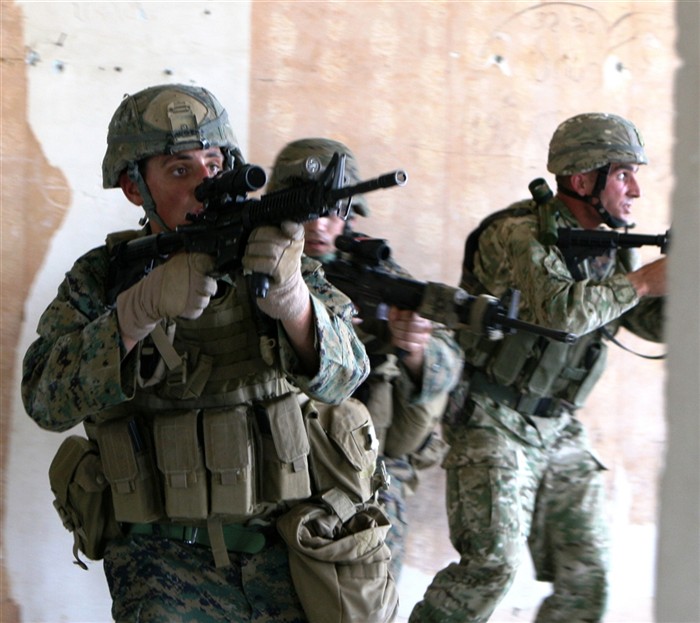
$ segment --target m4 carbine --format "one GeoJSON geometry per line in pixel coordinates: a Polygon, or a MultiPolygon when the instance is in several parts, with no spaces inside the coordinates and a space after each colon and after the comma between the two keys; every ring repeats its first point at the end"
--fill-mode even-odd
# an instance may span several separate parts
{"type": "Polygon", "coordinates": [[[508,306],[495,297],[483,294],[474,296],[461,289],[434,282],[422,282],[394,274],[381,267],[381,262],[390,259],[391,250],[385,240],[356,235],[336,237],[335,243],[340,252],[338,259],[323,266],[327,279],[350,298],[358,309],[361,318],[377,317],[382,305],[391,306],[414,311],[423,317],[452,329],[465,329],[492,339],[501,339],[505,334],[519,330],[531,332],[551,339],[573,344],[579,337],[574,334],[535,325],[516,319],[520,292],[512,290],[508,306]]]}
{"type": "MultiPolygon", "coordinates": [[[[303,222],[333,215],[347,218],[352,196],[384,188],[406,185],[408,175],[401,169],[357,184],[344,186],[346,155],[336,153],[318,179],[302,183],[255,198],[246,198],[247,193],[262,188],[266,181],[266,174],[261,167],[248,164],[204,180],[195,190],[195,196],[205,207],[199,215],[189,215],[190,223],[178,227],[174,230],[140,237],[117,244],[111,252],[108,303],[113,304],[118,294],[135,283],[151,270],[156,262],[180,251],[207,253],[215,257],[215,277],[230,274],[241,268],[241,262],[250,233],[257,227],[265,225],[278,225],[285,221],[303,222]]],[[[270,284],[267,275],[251,275],[251,283],[256,296],[264,298],[270,284]]],[[[320,161],[311,155],[305,164],[310,172],[320,171],[320,161]]]]}

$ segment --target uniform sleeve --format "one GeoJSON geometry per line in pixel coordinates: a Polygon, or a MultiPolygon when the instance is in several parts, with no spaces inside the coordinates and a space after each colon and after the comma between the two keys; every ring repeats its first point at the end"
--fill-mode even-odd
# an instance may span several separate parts
{"type": "Polygon", "coordinates": [[[422,446],[425,441],[439,423],[447,403],[449,392],[459,380],[462,368],[462,352],[452,338],[451,332],[441,329],[436,329],[425,350],[422,384],[418,387],[412,380],[403,366],[399,363],[400,375],[393,380],[393,411],[391,425],[386,436],[385,451],[390,456],[400,456],[412,453],[422,446]]]}
{"type": "Polygon", "coordinates": [[[105,408],[126,401],[133,392],[133,379],[133,374],[125,374],[130,365],[122,362],[123,353],[115,312],[104,303],[104,285],[106,281],[106,252],[102,249],[96,249],[77,261],[60,286],[56,297],[42,315],[37,330],[39,337],[29,348],[24,358],[21,388],[24,405],[27,412],[42,428],[57,431],[67,430],[105,408]]]}
{"type": "Polygon", "coordinates": [[[642,338],[650,341],[659,343],[664,341],[664,336],[663,329],[665,322],[665,297],[642,299],[637,306],[622,316],[621,323],[628,330],[642,338]]]}
{"type": "Polygon", "coordinates": [[[280,340],[282,365],[302,391],[314,399],[331,404],[337,404],[348,398],[365,379],[369,372],[369,362],[365,349],[352,324],[354,308],[350,300],[326,280],[318,263],[305,257],[302,263],[302,273],[311,293],[316,329],[316,344],[320,359],[319,372],[313,377],[298,374],[299,366],[298,358],[284,334],[284,330],[280,328],[280,340]]]}
{"type": "Polygon", "coordinates": [[[532,216],[499,220],[482,232],[475,260],[475,275],[494,296],[501,297],[510,287],[519,290],[521,295],[520,319],[540,325],[581,335],[588,333],[618,318],[638,304],[640,299],[631,283],[622,271],[600,281],[588,279],[574,281],[560,252],[556,247],[542,245],[537,238],[537,222],[532,216]]]}

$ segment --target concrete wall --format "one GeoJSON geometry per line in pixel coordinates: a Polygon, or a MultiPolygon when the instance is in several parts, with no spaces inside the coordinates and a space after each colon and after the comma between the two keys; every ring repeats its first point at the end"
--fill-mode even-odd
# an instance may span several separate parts
{"type": "MultiPolygon", "coordinates": [[[[674,187],[674,73],[678,67],[676,3],[638,2],[235,2],[2,2],[2,411],[3,525],[2,621],[109,621],[109,601],[99,562],[86,573],[71,565],[71,540],[52,509],[46,471],[62,436],[41,431],[24,413],[19,395],[22,355],[35,336],[36,323],[64,273],[80,253],[100,243],[109,231],[136,226],[140,214],[115,191],[101,190],[100,169],[108,121],[123,94],[160,82],[184,82],[208,86],[226,106],[248,160],[268,167],[282,144],[299,136],[328,135],[348,143],[358,155],[365,177],[402,167],[410,173],[407,187],[377,192],[370,197],[372,215],[362,229],[390,240],[396,259],[420,278],[457,284],[464,236],[484,215],[526,195],[529,180],[544,175],[547,143],[556,125],[569,115],[597,109],[633,118],[646,137],[651,164],[641,175],[644,196],[637,210],[638,232],[657,233],[669,228],[674,187]]],[[[610,516],[622,552],[631,538],[647,552],[643,591],[651,595],[659,477],[666,434],[664,414],[665,366],[613,349],[609,370],[583,414],[603,461],[609,466],[610,516]]],[[[625,344],[651,354],[666,350],[623,335],[625,344]]],[[[674,225],[683,224],[691,204],[674,205],[674,225]]],[[[698,106],[690,94],[684,106],[698,106]]]]}

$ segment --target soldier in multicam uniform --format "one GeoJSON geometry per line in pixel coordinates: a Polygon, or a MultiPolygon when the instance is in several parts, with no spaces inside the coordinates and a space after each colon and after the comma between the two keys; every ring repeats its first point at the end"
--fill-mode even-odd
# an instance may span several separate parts
{"type": "MultiPolygon", "coordinates": [[[[603,619],[607,598],[608,547],[604,517],[602,465],[592,454],[582,423],[574,416],[605,368],[607,340],[622,326],[651,341],[661,341],[663,304],[666,291],[665,257],[641,267],[637,253],[613,249],[601,256],[568,263],[558,247],[541,243],[537,202],[527,199],[487,219],[468,241],[461,286],[473,293],[487,292],[500,298],[511,288],[521,290],[520,319],[582,336],[575,344],[567,344],[520,332],[488,344],[463,331],[458,337],[466,355],[463,379],[451,396],[444,424],[450,451],[444,463],[447,474],[447,506],[451,540],[461,559],[438,572],[410,617],[411,623],[486,622],[511,585],[527,540],[538,580],[553,583],[553,592],[539,606],[537,622],[590,623],[603,619]]],[[[630,224],[632,202],[639,197],[638,166],[647,162],[641,137],[633,124],[613,114],[581,114],[561,123],[550,141],[548,170],[556,176],[557,194],[546,203],[557,227],[593,229],[604,223],[613,229],[630,224]]]]}
{"type": "Polygon", "coordinates": [[[22,393],[27,412],[42,428],[63,432],[83,422],[89,438],[97,442],[122,536],[106,544],[104,568],[113,601],[112,616],[119,622],[266,621],[289,622],[306,620],[289,575],[286,547],[275,531],[275,519],[290,503],[311,496],[308,460],[309,447],[298,396],[300,392],[325,403],[341,403],[366,378],[369,359],[352,326],[352,304],[323,278],[319,263],[303,255],[303,227],[295,223],[260,227],[251,232],[242,262],[244,271],[216,279],[209,276],[214,260],[201,253],[175,253],[107,304],[109,250],[115,242],[173,229],[203,209],[193,192],[203,179],[244,163],[225,111],[213,95],[203,88],[172,84],[147,88],[122,100],[110,123],[103,172],[104,188],[121,188],[127,198],[146,211],[147,225],[142,231],[122,232],[77,260],[39,322],[39,337],[25,354],[22,393]],[[270,274],[270,288],[266,299],[250,297],[243,272],[270,274]]]}
{"type": "MultiPolygon", "coordinates": [[[[398,581],[404,558],[408,523],[405,505],[406,496],[415,491],[419,480],[419,470],[432,466],[443,458],[446,448],[438,426],[447,402],[448,394],[458,381],[461,370],[461,352],[450,331],[442,329],[411,311],[389,308],[386,320],[363,317],[361,308],[356,329],[369,354],[371,369],[368,379],[355,391],[354,396],[368,406],[379,440],[379,459],[386,467],[389,485],[379,492],[379,501],[393,523],[386,541],[392,553],[391,572],[398,581]]],[[[285,146],[275,159],[268,186],[270,192],[289,187],[321,175],[336,152],[345,156],[346,184],[355,184],[361,181],[356,158],[347,146],[337,141],[324,138],[307,138],[294,141],[285,146]],[[321,166],[310,173],[305,164],[309,157],[317,159],[321,166]]],[[[333,216],[305,222],[305,253],[326,265],[336,259],[337,251],[334,242],[338,235],[352,235],[351,225],[355,215],[368,216],[369,210],[365,196],[353,196],[349,220],[333,216]]],[[[393,261],[384,259],[380,267],[390,273],[406,277],[411,276],[393,261]]]]}

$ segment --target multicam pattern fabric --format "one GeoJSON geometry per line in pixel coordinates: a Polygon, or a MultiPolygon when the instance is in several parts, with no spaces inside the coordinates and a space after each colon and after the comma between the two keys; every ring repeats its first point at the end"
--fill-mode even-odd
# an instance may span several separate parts
{"type": "MultiPolygon", "coordinates": [[[[539,580],[553,582],[553,592],[539,607],[537,623],[601,621],[607,601],[608,548],[604,512],[602,466],[593,455],[581,423],[566,407],[544,417],[522,414],[505,401],[505,391],[469,389],[477,374],[487,375],[498,346],[490,352],[467,349],[464,378],[452,393],[443,426],[450,449],[443,465],[447,472],[447,504],[451,540],[461,559],[439,571],[410,616],[411,623],[486,622],[511,585],[527,542],[539,580]]],[[[510,287],[521,291],[520,319],[584,336],[584,343],[599,344],[602,339],[597,329],[604,327],[612,333],[623,325],[645,338],[656,341],[662,340],[663,299],[640,300],[625,274],[636,261],[618,254],[605,277],[593,279],[591,270],[583,280],[574,281],[558,248],[540,245],[535,215],[499,219],[481,234],[474,272],[489,294],[501,297],[510,287]]],[[[563,204],[557,202],[560,226],[576,226],[576,222],[563,204]]],[[[535,366],[547,346],[543,337],[533,348],[530,369],[535,366]]],[[[553,386],[557,396],[568,396],[568,386],[559,378],[553,386]]],[[[507,378],[509,370],[501,368],[501,378],[507,378]]],[[[520,338],[507,335],[503,343],[520,338]]]]}
{"type": "Polygon", "coordinates": [[[647,164],[647,159],[644,148],[644,142],[637,128],[629,121],[616,115],[605,113],[584,113],[568,119],[559,125],[554,134],[550,143],[547,169],[555,175],[569,175],[591,171],[612,162],[624,163],[647,164]]]}

